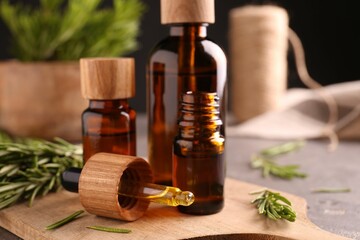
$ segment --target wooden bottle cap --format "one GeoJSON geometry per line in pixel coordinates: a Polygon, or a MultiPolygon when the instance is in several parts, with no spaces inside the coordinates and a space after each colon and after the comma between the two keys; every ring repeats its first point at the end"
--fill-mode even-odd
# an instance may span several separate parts
{"type": "Polygon", "coordinates": [[[147,209],[149,205],[149,201],[140,200],[138,199],[120,196],[118,194],[121,184],[121,180],[128,180],[139,181],[149,183],[153,182],[152,173],[149,165],[144,159],[132,156],[120,155],[105,153],[98,153],[89,158],[82,170],[79,182],[79,191],[80,201],[83,206],[89,213],[101,216],[129,221],[133,221],[141,217],[147,209]]]}
{"type": "Polygon", "coordinates": [[[84,98],[97,100],[118,99],[127,99],[135,96],[135,73],[134,58],[84,58],[80,59],[81,83],[82,94],[84,98]]]}
{"type": "Polygon", "coordinates": [[[214,0],[161,0],[161,24],[182,23],[215,23],[215,13],[214,0]]]}

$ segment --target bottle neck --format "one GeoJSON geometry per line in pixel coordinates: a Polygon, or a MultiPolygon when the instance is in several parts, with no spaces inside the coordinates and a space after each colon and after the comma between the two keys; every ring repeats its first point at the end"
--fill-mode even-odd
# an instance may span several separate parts
{"type": "Polygon", "coordinates": [[[176,24],[170,25],[170,36],[181,36],[179,37],[191,36],[204,38],[207,37],[207,28],[208,24],[206,23],[186,23],[182,24],[176,24]]]}
{"type": "Polygon", "coordinates": [[[129,107],[128,100],[126,99],[122,99],[104,100],[95,100],[91,99],[89,102],[89,108],[92,109],[116,109],[125,108],[129,107]]]}
{"type": "Polygon", "coordinates": [[[178,124],[179,128],[179,135],[183,138],[191,139],[208,138],[220,137],[220,129],[223,123],[220,118],[219,105],[219,98],[216,93],[205,93],[201,92],[195,94],[191,92],[188,92],[182,95],[180,106],[180,116],[178,124]]]}

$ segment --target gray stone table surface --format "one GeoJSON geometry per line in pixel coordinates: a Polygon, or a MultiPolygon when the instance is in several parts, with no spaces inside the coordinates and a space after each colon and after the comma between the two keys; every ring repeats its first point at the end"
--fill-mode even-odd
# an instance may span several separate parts
{"type": "Polygon", "coordinates": [[[249,164],[251,155],[264,148],[281,143],[279,142],[266,140],[239,138],[229,138],[227,142],[228,153],[227,158],[228,163],[227,176],[244,181],[287,192],[305,198],[308,204],[308,216],[312,222],[325,230],[354,239],[360,239],[360,190],[359,186],[360,182],[360,142],[341,142],[338,148],[335,152],[327,152],[327,141],[308,141],[304,148],[297,152],[279,158],[278,162],[281,164],[299,164],[302,171],[308,174],[307,178],[303,179],[294,179],[290,181],[271,177],[267,178],[263,178],[260,171],[252,169],[249,164]],[[320,188],[351,188],[351,193],[312,193],[311,191],[320,188]]]}
{"type": "MultiPolygon", "coordinates": [[[[283,143],[279,141],[233,137],[228,137],[226,140],[227,177],[233,178],[270,188],[283,191],[305,198],[308,204],[308,215],[311,221],[323,229],[328,231],[354,239],[360,239],[360,142],[341,141],[336,151],[330,153],[327,149],[328,141],[307,141],[306,146],[299,151],[279,158],[279,164],[299,164],[302,171],[307,173],[308,177],[304,179],[284,180],[271,177],[267,178],[263,178],[260,171],[251,168],[250,163],[251,155],[265,148],[283,143]],[[346,193],[312,193],[311,190],[324,187],[335,188],[350,188],[352,192],[346,193]]],[[[139,156],[147,156],[146,121],[144,115],[139,115],[137,122],[137,130],[138,134],[137,143],[137,151],[139,156]]],[[[14,240],[19,238],[0,228],[0,239],[14,240]]]]}

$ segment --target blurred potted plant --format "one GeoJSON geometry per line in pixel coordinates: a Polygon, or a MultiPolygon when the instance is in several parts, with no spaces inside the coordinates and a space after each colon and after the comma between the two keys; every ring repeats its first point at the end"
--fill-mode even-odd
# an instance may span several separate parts
{"type": "Polygon", "coordinates": [[[79,69],[78,59],[82,57],[108,57],[124,55],[136,49],[137,45],[136,38],[139,32],[140,18],[144,11],[144,4],[139,0],[113,0],[113,8],[105,8],[101,7],[103,0],[40,0],[38,8],[34,8],[21,4],[11,4],[6,0],[0,0],[0,17],[8,28],[12,36],[12,52],[15,60],[0,62],[0,128],[18,136],[30,137],[52,138],[58,136],[71,141],[81,140],[80,119],[81,112],[86,108],[86,103],[82,98],[80,92],[79,69]]]}

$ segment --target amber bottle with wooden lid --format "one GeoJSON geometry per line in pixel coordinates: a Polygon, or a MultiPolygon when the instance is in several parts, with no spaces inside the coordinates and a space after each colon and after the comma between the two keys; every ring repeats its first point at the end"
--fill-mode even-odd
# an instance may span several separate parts
{"type": "Polygon", "coordinates": [[[135,126],[136,112],[129,106],[128,99],[135,96],[135,88],[134,59],[130,58],[85,58],[80,60],[81,74],[81,86],[83,97],[89,100],[89,107],[82,113],[82,128],[83,140],[84,162],[96,153],[101,152],[115,153],[126,155],[136,155],[136,131],[135,126]]]}
{"type": "MultiPolygon", "coordinates": [[[[207,37],[207,25],[215,22],[214,9],[214,0],[161,0],[161,18],[162,24],[169,25],[170,34],[153,48],[148,59],[147,66],[148,102],[147,100],[148,120],[148,147],[149,161],[153,170],[155,182],[163,184],[170,185],[172,177],[172,143],[177,131],[178,103],[181,94],[190,91],[197,92],[197,91],[217,93],[220,99],[220,115],[223,119],[225,115],[225,91],[227,67],[226,58],[221,48],[207,37]]],[[[223,125],[220,132],[225,133],[223,125]]]]}

